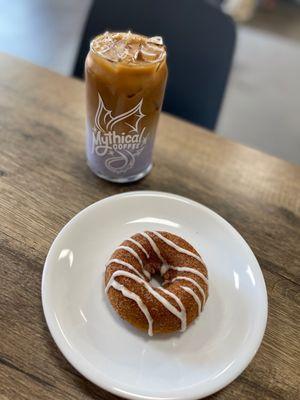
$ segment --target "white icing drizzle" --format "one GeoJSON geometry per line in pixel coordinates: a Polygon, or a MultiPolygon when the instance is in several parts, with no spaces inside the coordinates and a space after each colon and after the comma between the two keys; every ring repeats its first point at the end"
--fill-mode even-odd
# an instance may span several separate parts
{"type": "Polygon", "coordinates": [[[148,309],[139,296],[134,293],[130,291],[123,285],[114,280],[111,284],[112,287],[117,290],[122,292],[122,295],[135,301],[140,309],[142,311],[146,318],[148,322],[148,334],[149,336],[153,336],[153,320],[150,314],[148,309]]]}
{"type": "Polygon", "coordinates": [[[206,298],[205,293],[201,286],[193,279],[188,277],[179,276],[172,279],[173,280],[165,281],[164,284],[171,283],[175,282],[173,281],[182,280],[188,281],[190,282],[199,290],[203,297],[204,301],[206,301],[206,298]]]}
{"type": "Polygon", "coordinates": [[[181,286],[181,288],[191,295],[194,299],[198,306],[198,316],[202,308],[202,304],[199,297],[196,294],[190,287],[185,286],[181,286]]]}
{"type": "Polygon", "coordinates": [[[174,267],[176,266],[163,265],[160,270],[162,275],[164,274],[170,269],[178,271],[187,272],[194,274],[198,276],[208,285],[208,280],[203,273],[194,268],[186,267],[179,267],[181,266],[174,267]]]}
{"type": "Polygon", "coordinates": [[[128,252],[136,258],[140,264],[143,269],[143,263],[141,259],[138,254],[137,254],[135,250],[128,246],[124,246],[122,245],[116,248],[118,249],[115,250],[122,249],[128,252]]]}
{"type": "MultiPolygon", "coordinates": [[[[132,254],[139,262],[142,268],[144,274],[150,281],[151,277],[151,274],[145,269],[144,268],[143,263],[141,259],[134,249],[131,249],[133,248],[126,246],[122,246],[122,245],[117,248],[118,249],[122,249],[126,250],[132,254]]],[[[146,256],[149,257],[148,253],[145,250],[137,241],[136,243],[140,245],[146,253],[146,256]]],[[[129,238],[131,239],[131,240],[135,242],[134,239],[129,238]]]]}
{"type": "Polygon", "coordinates": [[[147,258],[149,258],[150,257],[148,253],[144,247],[139,242],[132,238],[130,238],[126,240],[133,242],[131,243],[133,243],[143,251],[147,258]]]}
{"type": "Polygon", "coordinates": [[[181,332],[185,331],[186,329],[186,310],[183,304],[179,298],[173,293],[166,289],[165,288],[159,287],[159,289],[174,299],[180,308],[182,316],[181,317],[181,332]]]}
{"type": "Polygon", "coordinates": [[[143,279],[129,272],[121,270],[119,270],[114,272],[111,276],[109,281],[105,289],[106,293],[107,293],[109,289],[112,285],[112,282],[114,282],[116,277],[120,276],[124,276],[129,278],[132,279],[138,283],[142,284],[148,290],[165,308],[182,321],[183,315],[182,317],[182,312],[177,310],[177,308],[172,305],[168,300],[161,295],[155,290],[143,279]]]}
{"type": "Polygon", "coordinates": [[[168,239],[156,231],[152,233],[154,234],[167,244],[172,247],[179,252],[190,256],[203,263],[203,261],[200,255],[194,254],[194,253],[179,246],[172,241],[168,239]]]}
{"type": "Polygon", "coordinates": [[[151,273],[148,271],[144,269],[143,268],[143,272],[146,277],[150,280],[151,278],[151,273]]]}
{"type": "Polygon", "coordinates": [[[113,263],[116,263],[120,265],[124,266],[137,273],[137,275],[141,277],[142,279],[144,278],[142,274],[135,268],[130,264],[122,260],[118,259],[112,259],[105,265],[108,266],[113,263]]]}
{"type": "Polygon", "coordinates": [[[160,274],[163,275],[170,269],[170,266],[167,264],[163,264],[160,269],[160,274]]]}
{"type": "Polygon", "coordinates": [[[157,256],[162,262],[163,263],[165,262],[154,240],[145,232],[141,232],[140,234],[147,239],[151,246],[153,250],[157,256]]]}

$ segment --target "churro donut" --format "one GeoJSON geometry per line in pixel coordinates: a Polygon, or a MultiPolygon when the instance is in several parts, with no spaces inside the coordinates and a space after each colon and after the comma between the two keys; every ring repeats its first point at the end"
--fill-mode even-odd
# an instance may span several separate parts
{"type": "Polygon", "coordinates": [[[157,333],[168,333],[185,330],[188,325],[197,318],[203,308],[208,296],[208,275],[206,266],[201,256],[189,243],[180,237],[168,232],[156,231],[139,232],[123,242],[113,253],[106,266],[105,277],[105,290],[112,305],[119,316],[137,328],[147,332],[151,336],[157,333]],[[151,276],[159,273],[162,277],[163,282],[161,287],[153,287],[150,282],[151,276]]]}

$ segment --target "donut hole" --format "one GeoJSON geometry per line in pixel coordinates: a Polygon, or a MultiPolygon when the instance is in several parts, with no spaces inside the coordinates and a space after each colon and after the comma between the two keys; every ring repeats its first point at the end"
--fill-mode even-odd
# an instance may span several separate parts
{"type": "Polygon", "coordinates": [[[149,283],[151,284],[151,286],[155,288],[160,287],[164,284],[163,283],[164,280],[160,273],[156,273],[152,275],[151,274],[151,279],[149,283]]]}
{"type": "Polygon", "coordinates": [[[168,268],[167,263],[165,267],[163,266],[161,262],[153,261],[146,263],[145,265],[145,269],[151,274],[151,278],[149,282],[151,286],[155,288],[160,287],[162,287],[165,279],[164,280],[163,275],[167,269],[165,271],[164,268],[168,268]]]}

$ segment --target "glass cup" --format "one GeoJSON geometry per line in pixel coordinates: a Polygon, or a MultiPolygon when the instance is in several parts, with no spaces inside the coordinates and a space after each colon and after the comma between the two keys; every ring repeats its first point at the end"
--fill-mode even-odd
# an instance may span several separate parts
{"type": "Polygon", "coordinates": [[[150,38],[129,32],[125,33],[112,33],[106,32],[98,36],[91,42],[85,65],[87,120],[86,126],[87,132],[86,152],[89,167],[97,176],[110,181],[121,183],[135,181],[142,178],[152,169],[152,153],[157,125],[162,105],[168,73],[166,59],[166,50],[161,37],[150,38]]]}

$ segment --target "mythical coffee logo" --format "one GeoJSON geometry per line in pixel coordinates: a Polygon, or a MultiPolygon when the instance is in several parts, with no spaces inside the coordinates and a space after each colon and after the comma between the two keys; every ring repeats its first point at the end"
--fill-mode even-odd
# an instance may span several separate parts
{"type": "Polygon", "coordinates": [[[114,116],[111,111],[105,105],[99,93],[98,95],[99,102],[95,118],[95,124],[93,130],[93,150],[98,156],[105,157],[105,165],[108,170],[118,174],[124,173],[134,166],[137,155],[138,156],[141,154],[147,142],[147,137],[144,137],[145,127],[140,129],[140,122],[145,115],[141,112],[143,99],[135,106],[131,109],[119,115],[114,116]]]}

